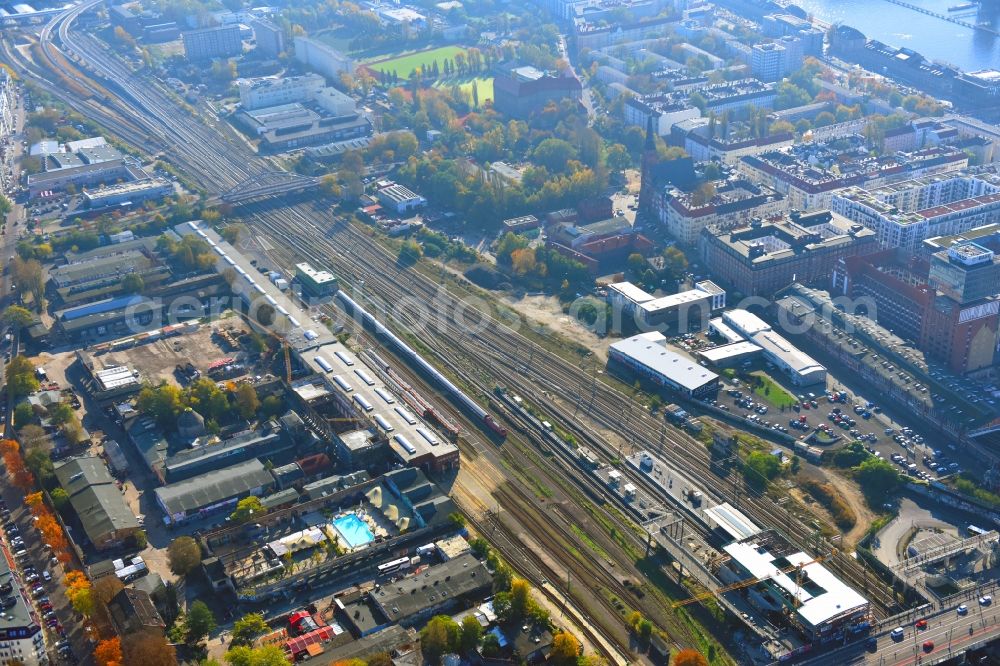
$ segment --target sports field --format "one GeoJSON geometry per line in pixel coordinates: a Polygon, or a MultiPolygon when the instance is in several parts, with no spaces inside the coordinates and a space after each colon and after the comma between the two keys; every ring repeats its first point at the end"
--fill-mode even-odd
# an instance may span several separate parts
{"type": "Polygon", "coordinates": [[[463,77],[450,77],[446,79],[440,79],[434,83],[434,87],[441,88],[449,88],[453,85],[457,85],[464,91],[471,95],[473,84],[475,81],[476,85],[480,104],[493,99],[493,78],[477,78],[471,79],[463,77]]]}
{"type": "Polygon", "coordinates": [[[402,82],[408,79],[411,72],[422,66],[431,67],[436,60],[440,71],[443,67],[444,59],[454,59],[457,54],[464,53],[465,49],[455,46],[449,46],[405,55],[379,62],[367,63],[367,67],[383,73],[395,71],[402,82]]]}

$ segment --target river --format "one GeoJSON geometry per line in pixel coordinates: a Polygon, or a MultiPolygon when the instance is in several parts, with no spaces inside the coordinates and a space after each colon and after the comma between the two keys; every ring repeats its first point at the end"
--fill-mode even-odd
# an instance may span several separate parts
{"type": "MultiPolygon", "coordinates": [[[[839,22],[858,29],[870,39],[876,39],[892,46],[910,48],[929,59],[948,63],[967,71],[983,69],[1000,69],[1000,37],[978,30],[971,29],[882,0],[795,0],[795,3],[822,21],[830,23],[839,22]]],[[[908,3],[940,14],[954,17],[971,24],[990,21],[995,30],[1000,31],[1000,2],[996,0],[983,0],[988,7],[952,12],[947,11],[949,6],[964,4],[966,0],[907,0],[908,3]]]]}

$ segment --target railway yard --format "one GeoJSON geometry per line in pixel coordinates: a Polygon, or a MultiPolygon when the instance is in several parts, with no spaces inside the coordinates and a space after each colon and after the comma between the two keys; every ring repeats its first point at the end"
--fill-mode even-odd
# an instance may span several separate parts
{"type": "MultiPolygon", "coordinates": [[[[866,624],[882,632],[913,607],[915,598],[889,582],[826,528],[779,484],[747,484],[734,465],[735,450],[720,454],[716,447],[739,430],[720,418],[701,438],[673,425],[642,403],[642,391],[630,388],[631,378],[608,375],[592,353],[498,307],[488,295],[464,279],[430,263],[402,264],[394,245],[376,239],[369,228],[332,214],[326,203],[306,194],[239,203],[233,215],[250,230],[238,249],[260,267],[290,267],[302,262],[328,267],[337,277],[340,294],[309,306],[315,316],[330,317],[332,330],[349,332],[352,351],[387,360],[385,369],[429,403],[430,409],[458,423],[461,468],[441,481],[473,530],[491,543],[589,649],[617,665],[635,662],[637,645],[627,620],[635,610],[672,638],[670,648],[694,648],[709,656],[712,664],[767,663],[768,655],[750,651],[742,637],[767,624],[743,614],[743,623],[726,612],[719,581],[693,573],[684,558],[718,561],[724,539],[699,506],[729,508],[763,531],[778,529],[813,563],[819,562],[868,601],[866,624]],[[649,451],[670,477],[669,488],[633,463],[649,451]],[[680,525],[690,538],[674,540],[676,547],[690,552],[666,554],[654,544],[680,525]]],[[[102,0],[85,0],[41,27],[36,42],[14,43],[4,36],[0,53],[15,70],[148,157],[164,161],[203,190],[207,200],[216,203],[249,179],[282,170],[278,159],[254,154],[227,124],[186,104],[159,82],[132,71],[131,65],[75,25],[102,0]]],[[[940,600],[941,613],[952,607],[940,600]]]]}

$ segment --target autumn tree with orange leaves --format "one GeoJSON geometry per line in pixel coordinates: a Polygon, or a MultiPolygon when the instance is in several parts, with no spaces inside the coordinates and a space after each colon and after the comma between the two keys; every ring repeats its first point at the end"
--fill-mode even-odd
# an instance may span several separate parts
{"type": "Polygon", "coordinates": [[[85,616],[89,616],[93,613],[94,604],[90,582],[82,572],[77,570],[68,571],[64,580],[66,588],[66,594],[75,610],[85,616]]]}
{"type": "Polygon", "coordinates": [[[25,495],[25,502],[36,519],[36,527],[44,538],[44,542],[50,547],[60,561],[64,563],[70,562],[72,558],[69,548],[69,542],[62,527],[49,507],[44,503],[42,493],[37,492],[25,495]]]}
{"type": "Polygon", "coordinates": [[[704,655],[697,651],[692,649],[685,649],[678,652],[674,657],[673,666],[708,666],[708,662],[704,655]]]}
{"type": "Polygon", "coordinates": [[[119,637],[112,638],[100,641],[95,647],[93,654],[95,662],[98,666],[121,666],[123,663],[122,651],[119,637]]]}
{"type": "Polygon", "coordinates": [[[25,465],[20,453],[20,448],[17,442],[13,440],[0,440],[0,455],[2,455],[8,474],[12,484],[23,491],[31,490],[34,485],[34,477],[25,465]]]}

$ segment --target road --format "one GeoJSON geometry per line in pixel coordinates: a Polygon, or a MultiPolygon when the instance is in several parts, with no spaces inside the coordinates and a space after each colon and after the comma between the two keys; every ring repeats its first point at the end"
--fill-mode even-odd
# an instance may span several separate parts
{"type": "Polygon", "coordinates": [[[984,590],[952,596],[944,609],[925,616],[912,612],[902,616],[884,621],[873,638],[876,646],[871,648],[870,641],[860,640],[847,646],[802,662],[803,666],[905,666],[934,664],[956,657],[971,648],[986,644],[1000,637],[1000,610],[994,603],[987,606],[979,604],[977,599],[980,594],[996,594],[995,585],[984,590]],[[903,629],[903,636],[895,640],[889,635],[897,626],[903,629]],[[919,629],[914,625],[921,617],[927,621],[927,628],[919,629]],[[964,603],[968,612],[964,615],[959,615],[957,608],[964,603]],[[934,645],[931,649],[924,649],[928,640],[934,645]]]}

